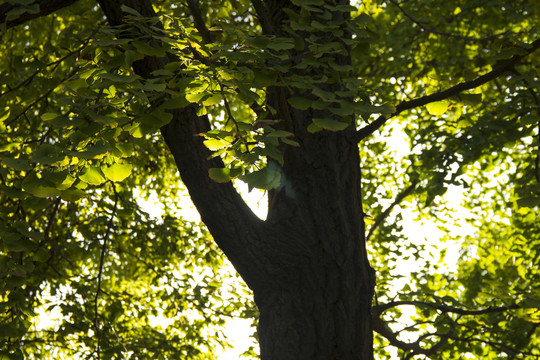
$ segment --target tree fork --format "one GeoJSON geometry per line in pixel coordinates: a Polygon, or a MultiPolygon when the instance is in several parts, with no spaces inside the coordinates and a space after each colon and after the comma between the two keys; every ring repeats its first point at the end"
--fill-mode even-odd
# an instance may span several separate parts
{"type": "MultiPolygon", "coordinates": [[[[310,133],[305,130],[315,115],[311,110],[299,111],[289,107],[286,100],[287,92],[279,88],[269,88],[268,102],[277,109],[281,117],[289,119],[284,125],[293,131],[302,145],[294,149],[286,148],[282,170],[283,186],[278,190],[271,191],[268,220],[264,223],[252,213],[230,183],[219,184],[208,178],[208,168],[224,166],[219,158],[208,159],[211,154],[204,146],[201,138],[194,135],[210,130],[206,116],[197,116],[195,106],[173,110],[173,120],[162,129],[162,135],[176,161],[178,169],[194,203],[215,240],[253,291],[260,312],[259,335],[262,360],[306,359],[343,360],[373,359],[371,303],[374,291],[374,273],[367,260],[360,184],[359,151],[354,136],[354,123],[346,131],[310,133]],[[333,187],[324,186],[333,182],[333,187]]],[[[122,24],[121,2],[98,0],[111,25],[122,24]]],[[[147,58],[137,64],[135,71],[143,76],[165,65],[167,59],[147,58]]],[[[150,2],[127,1],[123,3],[147,17],[155,17],[150,2]]],[[[350,64],[350,57],[340,57],[337,61],[350,64]]],[[[273,28],[279,28],[279,23],[273,23],[273,28]]]]}

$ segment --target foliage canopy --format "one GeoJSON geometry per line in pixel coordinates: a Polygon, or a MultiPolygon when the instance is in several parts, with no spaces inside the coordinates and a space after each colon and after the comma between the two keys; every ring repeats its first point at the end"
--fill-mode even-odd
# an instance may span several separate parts
{"type": "Polygon", "coordinates": [[[360,150],[364,209],[369,216],[367,238],[371,262],[377,273],[376,301],[372,311],[376,357],[388,358],[397,351],[404,358],[458,359],[539,358],[540,290],[540,162],[540,7],[536,0],[432,1],[364,1],[356,5],[320,0],[274,1],[283,4],[281,28],[267,35],[272,22],[260,14],[261,0],[155,1],[156,18],[149,18],[125,5],[123,23],[108,25],[102,8],[107,1],[58,1],[58,9],[48,9],[43,1],[11,0],[0,6],[0,191],[0,355],[11,359],[52,357],[163,359],[211,359],[217,345],[227,343],[219,330],[229,315],[255,319],[257,312],[242,282],[231,283],[231,274],[222,271],[224,258],[205,226],[182,220],[177,198],[184,190],[176,164],[158,130],[170,123],[177,108],[208,117],[211,129],[201,129],[197,136],[224,165],[210,168],[207,175],[216,182],[243,181],[252,189],[291,191],[283,174],[284,152],[304,146],[299,139],[306,133],[323,137],[352,129],[360,150]],[[287,129],[269,98],[278,88],[289,92],[284,105],[292,113],[309,111],[313,116],[305,129],[287,129]],[[441,229],[443,242],[433,247],[435,234],[413,239],[406,237],[401,211],[413,209],[417,220],[436,224],[441,229]],[[163,218],[151,218],[136,199],[157,195],[163,206],[163,218]],[[467,218],[458,218],[444,195],[462,189],[467,218]],[[444,245],[461,248],[456,267],[444,268],[444,245]],[[405,270],[398,264],[412,258],[419,264],[406,284],[397,280],[405,270]],[[165,66],[146,74],[140,64],[146,59],[168,59],[165,66]],[[40,327],[37,319],[54,310],[62,316],[52,327],[40,327]],[[475,228],[469,235],[456,236],[454,224],[475,228]],[[156,315],[173,321],[166,329],[152,323],[156,315]],[[407,143],[407,154],[396,154],[394,142],[407,143]]]}

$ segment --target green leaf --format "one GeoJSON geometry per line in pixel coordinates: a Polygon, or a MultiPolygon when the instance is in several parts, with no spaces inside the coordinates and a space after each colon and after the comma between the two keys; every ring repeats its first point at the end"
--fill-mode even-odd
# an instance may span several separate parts
{"type": "Polygon", "coordinates": [[[462,103],[466,105],[477,105],[481,103],[482,101],[482,93],[463,93],[459,95],[459,99],[460,98],[462,103]]]}
{"type": "Polygon", "coordinates": [[[125,75],[109,73],[103,73],[98,75],[101,78],[109,80],[118,83],[122,83],[124,84],[131,83],[141,78],[137,75],[125,75]]]}
{"type": "Polygon", "coordinates": [[[219,183],[225,183],[230,181],[241,173],[241,169],[218,168],[210,168],[208,172],[211,179],[219,183]]]}
{"type": "Polygon", "coordinates": [[[437,116],[441,115],[446,112],[449,106],[449,102],[447,101],[436,101],[438,102],[433,102],[426,105],[426,107],[428,111],[431,115],[437,116]]]}
{"type": "Polygon", "coordinates": [[[253,71],[254,75],[254,80],[259,84],[264,87],[270,86],[276,84],[278,77],[277,72],[274,71],[270,71],[254,69],[253,71]]]}
{"type": "Polygon", "coordinates": [[[186,107],[190,103],[186,98],[185,96],[175,96],[165,101],[160,107],[164,109],[175,109],[182,108],[186,107]]]}
{"type": "Polygon", "coordinates": [[[201,104],[204,106],[209,106],[219,104],[222,100],[223,99],[221,94],[216,94],[212,95],[203,100],[201,104]]]}
{"type": "Polygon", "coordinates": [[[130,164],[120,164],[116,163],[109,167],[101,167],[101,169],[106,178],[112,181],[121,181],[128,177],[131,173],[133,166],[130,164]]]}
{"type": "Polygon", "coordinates": [[[186,94],[185,99],[192,103],[197,103],[201,101],[201,99],[202,99],[208,95],[205,93],[188,93],[190,94],[186,94]]]}
{"type": "Polygon", "coordinates": [[[166,89],[166,84],[164,83],[147,83],[143,85],[143,90],[147,91],[164,92],[166,89]]]}
{"type": "Polygon", "coordinates": [[[134,45],[138,52],[144,55],[159,57],[163,57],[166,55],[166,51],[164,49],[160,48],[155,48],[144,42],[137,40],[136,40],[131,43],[134,45]]]}
{"type": "Polygon", "coordinates": [[[71,187],[71,185],[75,182],[76,178],[70,174],[67,170],[62,171],[47,171],[42,174],[42,179],[48,181],[55,186],[58,190],[65,190],[71,187]]]}
{"type": "Polygon", "coordinates": [[[534,207],[540,205],[540,197],[524,197],[526,198],[521,198],[517,200],[517,205],[521,207],[534,207]]]}
{"type": "Polygon", "coordinates": [[[30,251],[36,246],[30,239],[15,233],[1,233],[0,236],[3,240],[4,250],[7,251],[17,252],[30,251]]]}
{"type": "Polygon", "coordinates": [[[293,140],[286,138],[282,137],[284,138],[280,138],[280,141],[284,143],[295,147],[299,147],[300,145],[299,143],[293,140]]]}
{"type": "Polygon", "coordinates": [[[41,115],[42,120],[45,121],[50,121],[62,115],[55,113],[45,113],[41,115]]]}
{"type": "Polygon", "coordinates": [[[20,146],[22,144],[19,142],[14,141],[1,145],[0,146],[0,152],[12,151],[14,149],[20,146]]]}
{"type": "Polygon", "coordinates": [[[325,129],[333,131],[338,131],[346,129],[349,125],[348,123],[335,120],[328,118],[313,118],[313,123],[317,126],[323,129],[325,129]]]}
{"type": "Polygon", "coordinates": [[[269,169],[267,168],[243,175],[238,178],[247,183],[250,188],[256,188],[263,189],[267,190],[279,187],[281,180],[281,172],[269,169]]]}
{"type": "Polygon", "coordinates": [[[110,146],[102,141],[98,141],[95,145],[91,146],[85,150],[80,152],[69,152],[74,156],[84,159],[88,160],[93,159],[100,159],[107,155],[110,150],[110,146]]]}
{"type": "Polygon", "coordinates": [[[66,157],[63,155],[58,155],[61,151],[60,149],[53,145],[45,143],[43,144],[32,154],[31,159],[32,161],[43,164],[50,165],[54,164],[63,160],[66,157]]]}
{"type": "Polygon", "coordinates": [[[333,101],[335,98],[335,94],[321,89],[316,87],[312,89],[312,93],[318,97],[325,101],[333,101]]]}
{"type": "Polygon", "coordinates": [[[523,126],[529,125],[533,125],[540,124],[540,116],[538,115],[526,115],[521,117],[520,117],[518,121],[520,125],[525,125],[523,126]]]}
{"type": "Polygon", "coordinates": [[[69,189],[67,190],[61,191],[60,195],[62,199],[66,200],[67,201],[75,201],[80,199],[86,196],[86,192],[80,189],[69,189]]]}
{"type": "Polygon", "coordinates": [[[270,131],[267,135],[266,133],[265,136],[270,137],[281,137],[279,138],[286,137],[290,137],[294,136],[294,134],[290,132],[282,130],[275,130],[271,132],[270,131]]]}
{"type": "Polygon", "coordinates": [[[288,99],[287,98],[288,103],[293,107],[300,110],[304,110],[308,109],[311,105],[312,101],[309,99],[302,97],[293,97],[288,99]]]}
{"type": "Polygon", "coordinates": [[[229,143],[225,141],[220,139],[216,139],[212,138],[204,141],[204,144],[209,150],[214,151],[224,148],[230,145],[229,143]]]}
{"type": "Polygon", "coordinates": [[[41,247],[34,253],[34,254],[32,258],[33,261],[41,262],[45,262],[50,258],[51,254],[45,248],[41,247]]]}
{"type": "Polygon", "coordinates": [[[324,0],[292,0],[292,3],[298,6],[313,6],[322,5],[324,4],[324,0]]]}
{"type": "Polygon", "coordinates": [[[267,45],[267,48],[278,51],[281,50],[289,50],[294,48],[295,46],[294,42],[290,41],[290,39],[278,40],[277,39],[267,45]]]}
{"type": "Polygon", "coordinates": [[[323,130],[322,128],[313,123],[312,123],[308,125],[307,129],[309,133],[315,133],[320,131],[323,130]]]}
{"type": "Polygon", "coordinates": [[[60,194],[60,190],[55,187],[51,182],[38,178],[35,173],[31,173],[25,178],[22,183],[22,188],[24,191],[41,198],[58,196],[60,194]]]}
{"type": "Polygon", "coordinates": [[[29,161],[25,159],[4,158],[1,163],[13,169],[24,171],[28,171],[32,169],[33,168],[29,161]]]}
{"type": "Polygon", "coordinates": [[[105,179],[101,173],[101,172],[99,168],[92,166],[88,166],[85,170],[79,177],[81,180],[90,185],[99,185],[106,181],[105,180],[105,179]]]}

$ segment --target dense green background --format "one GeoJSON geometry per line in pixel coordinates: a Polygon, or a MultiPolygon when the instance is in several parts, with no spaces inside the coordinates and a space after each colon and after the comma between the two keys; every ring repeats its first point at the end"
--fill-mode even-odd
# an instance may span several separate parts
{"type": "MultiPolygon", "coordinates": [[[[157,130],[170,119],[167,109],[195,102],[210,116],[217,131],[207,134],[207,146],[224,157],[229,169],[209,174],[221,182],[238,176],[253,187],[271,188],[280,182],[264,164],[267,156],[279,162],[278,142],[297,146],[292,136],[257,121],[252,104],[264,105],[264,88],[281,83],[310,89],[316,81],[287,76],[287,50],[308,46],[303,38],[263,38],[248,1],[201,1],[199,5],[217,41],[204,45],[183,2],[161,1],[155,6],[165,30],[132,12],[132,20],[143,35],[131,40],[116,40],[117,30],[109,28],[95,2],[85,0],[55,13],[0,32],[0,358],[93,358],[99,339],[103,358],[211,359],[217,346],[227,342],[219,330],[229,316],[255,318],[256,310],[239,278],[221,270],[224,260],[203,225],[183,221],[176,201],[184,190],[174,164],[157,130]],[[147,81],[134,74],[130,66],[144,55],[160,55],[177,54],[179,61],[147,81]],[[156,193],[166,211],[161,219],[150,218],[136,201],[138,193],[144,198],[156,193]],[[61,310],[62,320],[49,329],[38,329],[37,309],[61,310]],[[149,325],[152,314],[175,319],[166,329],[149,325]],[[168,44],[158,50],[145,44],[152,37],[168,44]]],[[[511,71],[468,92],[404,112],[360,144],[366,212],[372,217],[369,244],[372,265],[377,271],[377,310],[398,336],[376,336],[376,356],[385,359],[397,350],[403,355],[441,343],[424,355],[433,359],[539,359],[540,289],[540,223],[538,213],[540,201],[540,50],[523,57],[511,71]],[[444,247],[433,248],[432,234],[412,241],[403,234],[402,209],[408,208],[421,220],[441,226],[447,246],[462,248],[456,272],[444,273],[444,247]],[[475,229],[474,235],[461,238],[452,234],[453,225],[460,215],[448,207],[444,195],[449,186],[463,187],[467,222],[475,229]],[[413,256],[421,266],[400,289],[392,285],[401,272],[400,261],[413,256]],[[405,135],[410,151],[403,157],[391,152],[392,131],[405,135]],[[411,305],[414,325],[400,327],[400,321],[409,321],[411,305]]],[[[363,1],[351,15],[353,68],[333,64],[336,79],[349,83],[358,105],[342,104],[344,114],[356,112],[359,128],[382,113],[389,115],[399,103],[443,90],[485,74],[507,59],[531,53],[530,45],[539,38],[540,8],[536,1],[363,1]]],[[[320,66],[320,55],[337,51],[338,44],[313,45],[312,56],[303,66],[320,66]]],[[[315,120],[312,131],[340,130],[340,123],[315,120]]],[[[290,23],[330,31],[326,24],[306,22],[292,12],[290,23]]],[[[289,102],[300,109],[315,105],[300,96],[289,102]]],[[[325,107],[334,94],[313,91],[325,107]]],[[[31,1],[12,1],[33,12],[31,1]]],[[[317,0],[294,2],[318,5],[317,0]]],[[[23,9],[10,13],[16,18],[23,9]]]]}

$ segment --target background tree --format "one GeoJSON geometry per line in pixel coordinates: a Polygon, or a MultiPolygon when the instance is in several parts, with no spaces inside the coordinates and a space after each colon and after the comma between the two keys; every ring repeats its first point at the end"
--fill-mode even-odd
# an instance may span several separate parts
{"type": "Polygon", "coordinates": [[[0,184],[2,253],[0,259],[0,349],[8,358],[75,356],[90,358],[212,358],[213,348],[225,340],[218,330],[227,316],[254,317],[256,307],[235,287],[226,292],[218,246],[252,290],[259,314],[257,335],[262,359],[367,359],[398,353],[404,358],[538,358],[539,258],[538,206],[540,202],[540,153],[538,5],[533,1],[365,1],[355,6],[340,0],[196,1],[176,2],[126,1],[13,0],[0,4],[1,44],[0,184]],[[418,217],[442,225],[455,221],[442,195],[458,186],[466,192],[467,221],[477,229],[476,234],[457,240],[450,225],[443,229],[447,242],[459,240],[462,250],[456,272],[444,273],[436,261],[444,262],[444,253],[428,253],[432,235],[412,241],[403,235],[400,208],[416,208],[418,217]],[[268,189],[268,214],[264,221],[255,216],[232,185],[238,178],[252,188],[268,189]],[[203,227],[181,220],[176,202],[184,184],[216,245],[203,227]],[[402,289],[395,289],[396,263],[412,255],[422,267],[402,289]],[[165,207],[163,219],[149,218],[136,199],[156,194],[165,207]],[[60,310],[61,319],[54,329],[35,326],[40,311],[60,310]],[[409,155],[398,156],[389,148],[398,136],[410,145],[409,155]],[[150,323],[154,315],[163,315],[173,322],[166,331],[150,323]],[[366,230],[366,213],[373,218],[366,230]],[[399,326],[409,316],[412,323],[399,326]]]}

